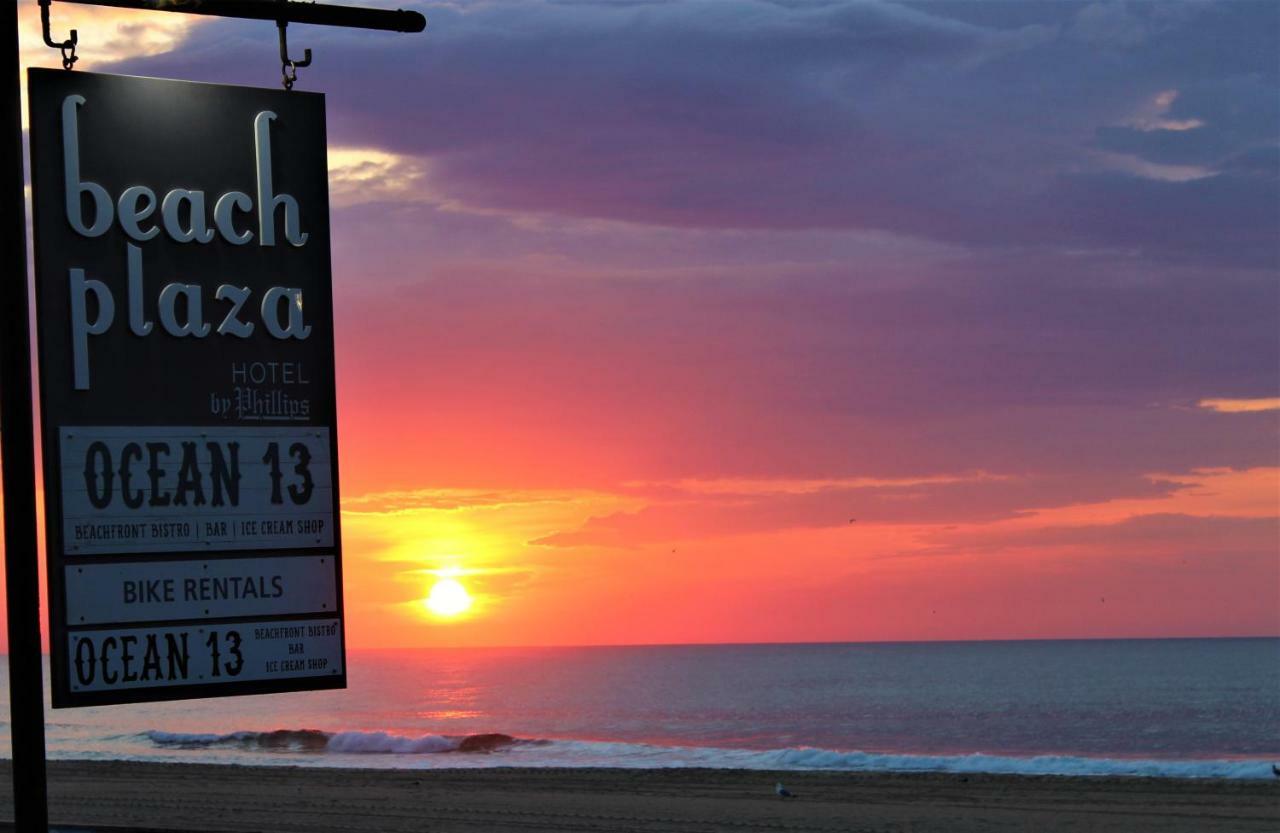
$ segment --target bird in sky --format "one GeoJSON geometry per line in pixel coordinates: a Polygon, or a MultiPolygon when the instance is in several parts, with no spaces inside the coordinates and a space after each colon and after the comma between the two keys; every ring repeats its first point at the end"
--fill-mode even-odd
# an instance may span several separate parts
{"type": "Polygon", "coordinates": [[[785,799],[795,798],[796,794],[793,793],[786,788],[784,786],[780,781],[775,786],[775,792],[780,798],[785,799]]]}

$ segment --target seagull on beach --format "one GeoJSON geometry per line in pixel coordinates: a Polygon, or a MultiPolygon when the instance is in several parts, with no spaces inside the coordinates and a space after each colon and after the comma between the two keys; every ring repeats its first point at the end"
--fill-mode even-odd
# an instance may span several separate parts
{"type": "Polygon", "coordinates": [[[1273,764],[1272,769],[1273,775],[1278,778],[1280,778],[1280,766],[1273,764]]]}
{"type": "Polygon", "coordinates": [[[778,796],[783,799],[788,799],[798,797],[782,785],[781,781],[775,784],[775,791],[778,796]]]}

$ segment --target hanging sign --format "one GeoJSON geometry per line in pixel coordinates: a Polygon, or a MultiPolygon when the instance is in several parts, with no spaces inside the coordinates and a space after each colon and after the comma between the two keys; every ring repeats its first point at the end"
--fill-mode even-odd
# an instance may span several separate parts
{"type": "Polygon", "coordinates": [[[58,707],[345,687],[324,96],[313,94],[31,68],[28,75],[53,706],[58,707]]]}

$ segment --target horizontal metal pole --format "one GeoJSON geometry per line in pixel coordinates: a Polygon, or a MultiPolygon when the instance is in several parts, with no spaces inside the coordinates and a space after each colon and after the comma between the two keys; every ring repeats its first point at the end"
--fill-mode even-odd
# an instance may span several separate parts
{"type": "Polygon", "coordinates": [[[227,17],[414,33],[424,31],[426,23],[424,16],[417,12],[398,10],[373,9],[306,2],[279,2],[275,0],[58,0],[63,2],[143,10],[185,13],[227,17]]]}

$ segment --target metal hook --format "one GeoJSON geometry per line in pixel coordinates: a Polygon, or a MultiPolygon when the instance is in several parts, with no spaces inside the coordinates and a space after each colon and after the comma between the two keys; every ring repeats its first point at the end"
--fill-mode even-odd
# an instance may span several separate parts
{"type": "MultiPolygon", "coordinates": [[[[282,18],[277,21],[279,36],[279,46],[282,68],[283,86],[287,91],[292,89],[294,83],[297,79],[297,69],[309,66],[312,62],[312,51],[308,48],[304,49],[304,58],[300,61],[290,58],[287,39],[287,21],[282,18]]],[[[282,4],[288,0],[281,0],[282,4]]]]}
{"type": "Polygon", "coordinates": [[[61,50],[63,69],[71,70],[78,59],[75,53],[78,42],[78,33],[76,29],[71,30],[69,39],[60,43],[55,41],[51,38],[50,13],[51,0],[40,0],[42,32],[44,42],[48,47],[61,50]]]}

